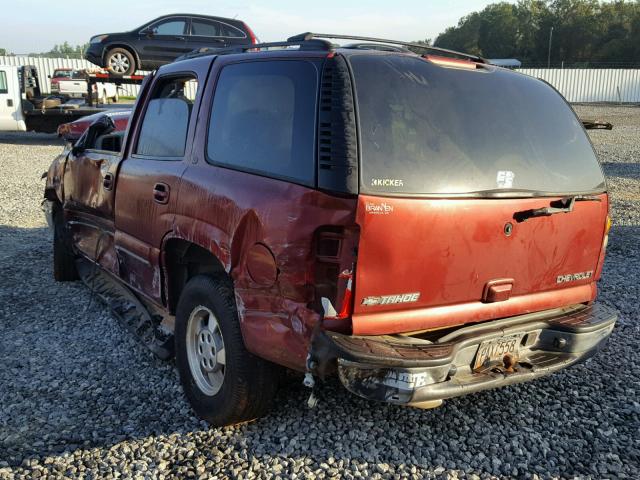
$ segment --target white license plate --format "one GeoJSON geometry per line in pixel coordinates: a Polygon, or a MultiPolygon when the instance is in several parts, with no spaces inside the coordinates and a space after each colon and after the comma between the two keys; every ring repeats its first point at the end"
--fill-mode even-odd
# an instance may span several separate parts
{"type": "Polygon", "coordinates": [[[501,364],[505,355],[510,354],[517,362],[521,341],[523,334],[516,334],[502,337],[495,339],[483,342],[480,346],[477,352],[473,368],[475,370],[487,363],[493,363],[499,361],[501,364]]]}

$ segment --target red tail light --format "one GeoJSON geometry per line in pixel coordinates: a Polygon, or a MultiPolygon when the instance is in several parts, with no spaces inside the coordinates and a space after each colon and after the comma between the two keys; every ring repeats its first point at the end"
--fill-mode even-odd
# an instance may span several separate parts
{"type": "Polygon", "coordinates": [[[251,28],[244,22],[243,21],[243,25],[246,32],[248,33],[252,44],[257,44],[258,42],[258,40],[251,28]]]}
{"type": "Polygon", "coordinates": [[[321,304],[324,315],[323,320],[324,327],[331,330],[349,332],[351,325],[350,319],[353,311],[353,296],[354,278],[358,233],[357,229],[327,226],[321,228],[316,232],[314,249],[315,255],[312,274],[316,304],[321,304]]]}

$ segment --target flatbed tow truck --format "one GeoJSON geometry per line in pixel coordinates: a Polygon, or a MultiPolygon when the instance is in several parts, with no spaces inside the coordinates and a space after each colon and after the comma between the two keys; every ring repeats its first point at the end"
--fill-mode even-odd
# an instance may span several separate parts
{"type": "MultiPolygon", "coordinates": [[[[42,94],[40,79],[37,70],[34,66],[10,66],[0,65],[0,131],[32,131],[46,133],[55,133],[59,125],[72,122],[82,117],[106,111],[114,111],[113,107],[109,108],[95,104],[90,93],[94,84],[98,82],[112,82],[118,85],[125,84],[141,84],[145,77],[141,75],[122,77],[117,77],[101,73],[87,74],[88,103],[84,104],[58,96],[42,94]]],[[[121,109],[127,109],[131,106],[123,105],[121,109]]]]}

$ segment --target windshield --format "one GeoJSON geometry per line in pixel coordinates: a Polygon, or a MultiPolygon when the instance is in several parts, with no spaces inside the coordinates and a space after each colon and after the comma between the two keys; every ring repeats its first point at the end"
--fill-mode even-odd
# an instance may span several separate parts
{"type": "Polygon", "coordinates": [[[508,193],[518,191],[544,194],[604,191],[604,178],[591,145],[580,123],[562,97],[546,84],[527,76],[492,67],[470,70],[441,67],[418,57],[394,55],[352,55],[351,62],[356,86],[361,143],[361,190],[373,193],[422,194],[464,194],[486,192],[508,193]]]}

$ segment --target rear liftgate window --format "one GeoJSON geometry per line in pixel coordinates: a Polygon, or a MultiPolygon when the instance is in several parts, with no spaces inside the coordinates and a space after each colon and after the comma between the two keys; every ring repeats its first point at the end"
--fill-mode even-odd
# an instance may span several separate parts
{"type": "Polygon", "coordinates": [[[309,185],[315,182],[314,150],[315,146],[315,119],[318,72],[313,64],[303,61],[271,61],[234,64],[224,67],[217,84],[210,123],[207,149],[208,159],[215,163],[279,178],[283,178],[309,185]]]}
{"type": "Polygon", "coordinates": [[[604,178],[588,138],[569,106],[552,88],[533,78],[490,67],[470,70],[441,67],[419,58],[394,55],[355,55],[351,59],[356,85],[362,144],[362,190],[374,193],[421,194],[487,194],[491,192],[538,194],[591,192],[604,190],[604,178]]]}

